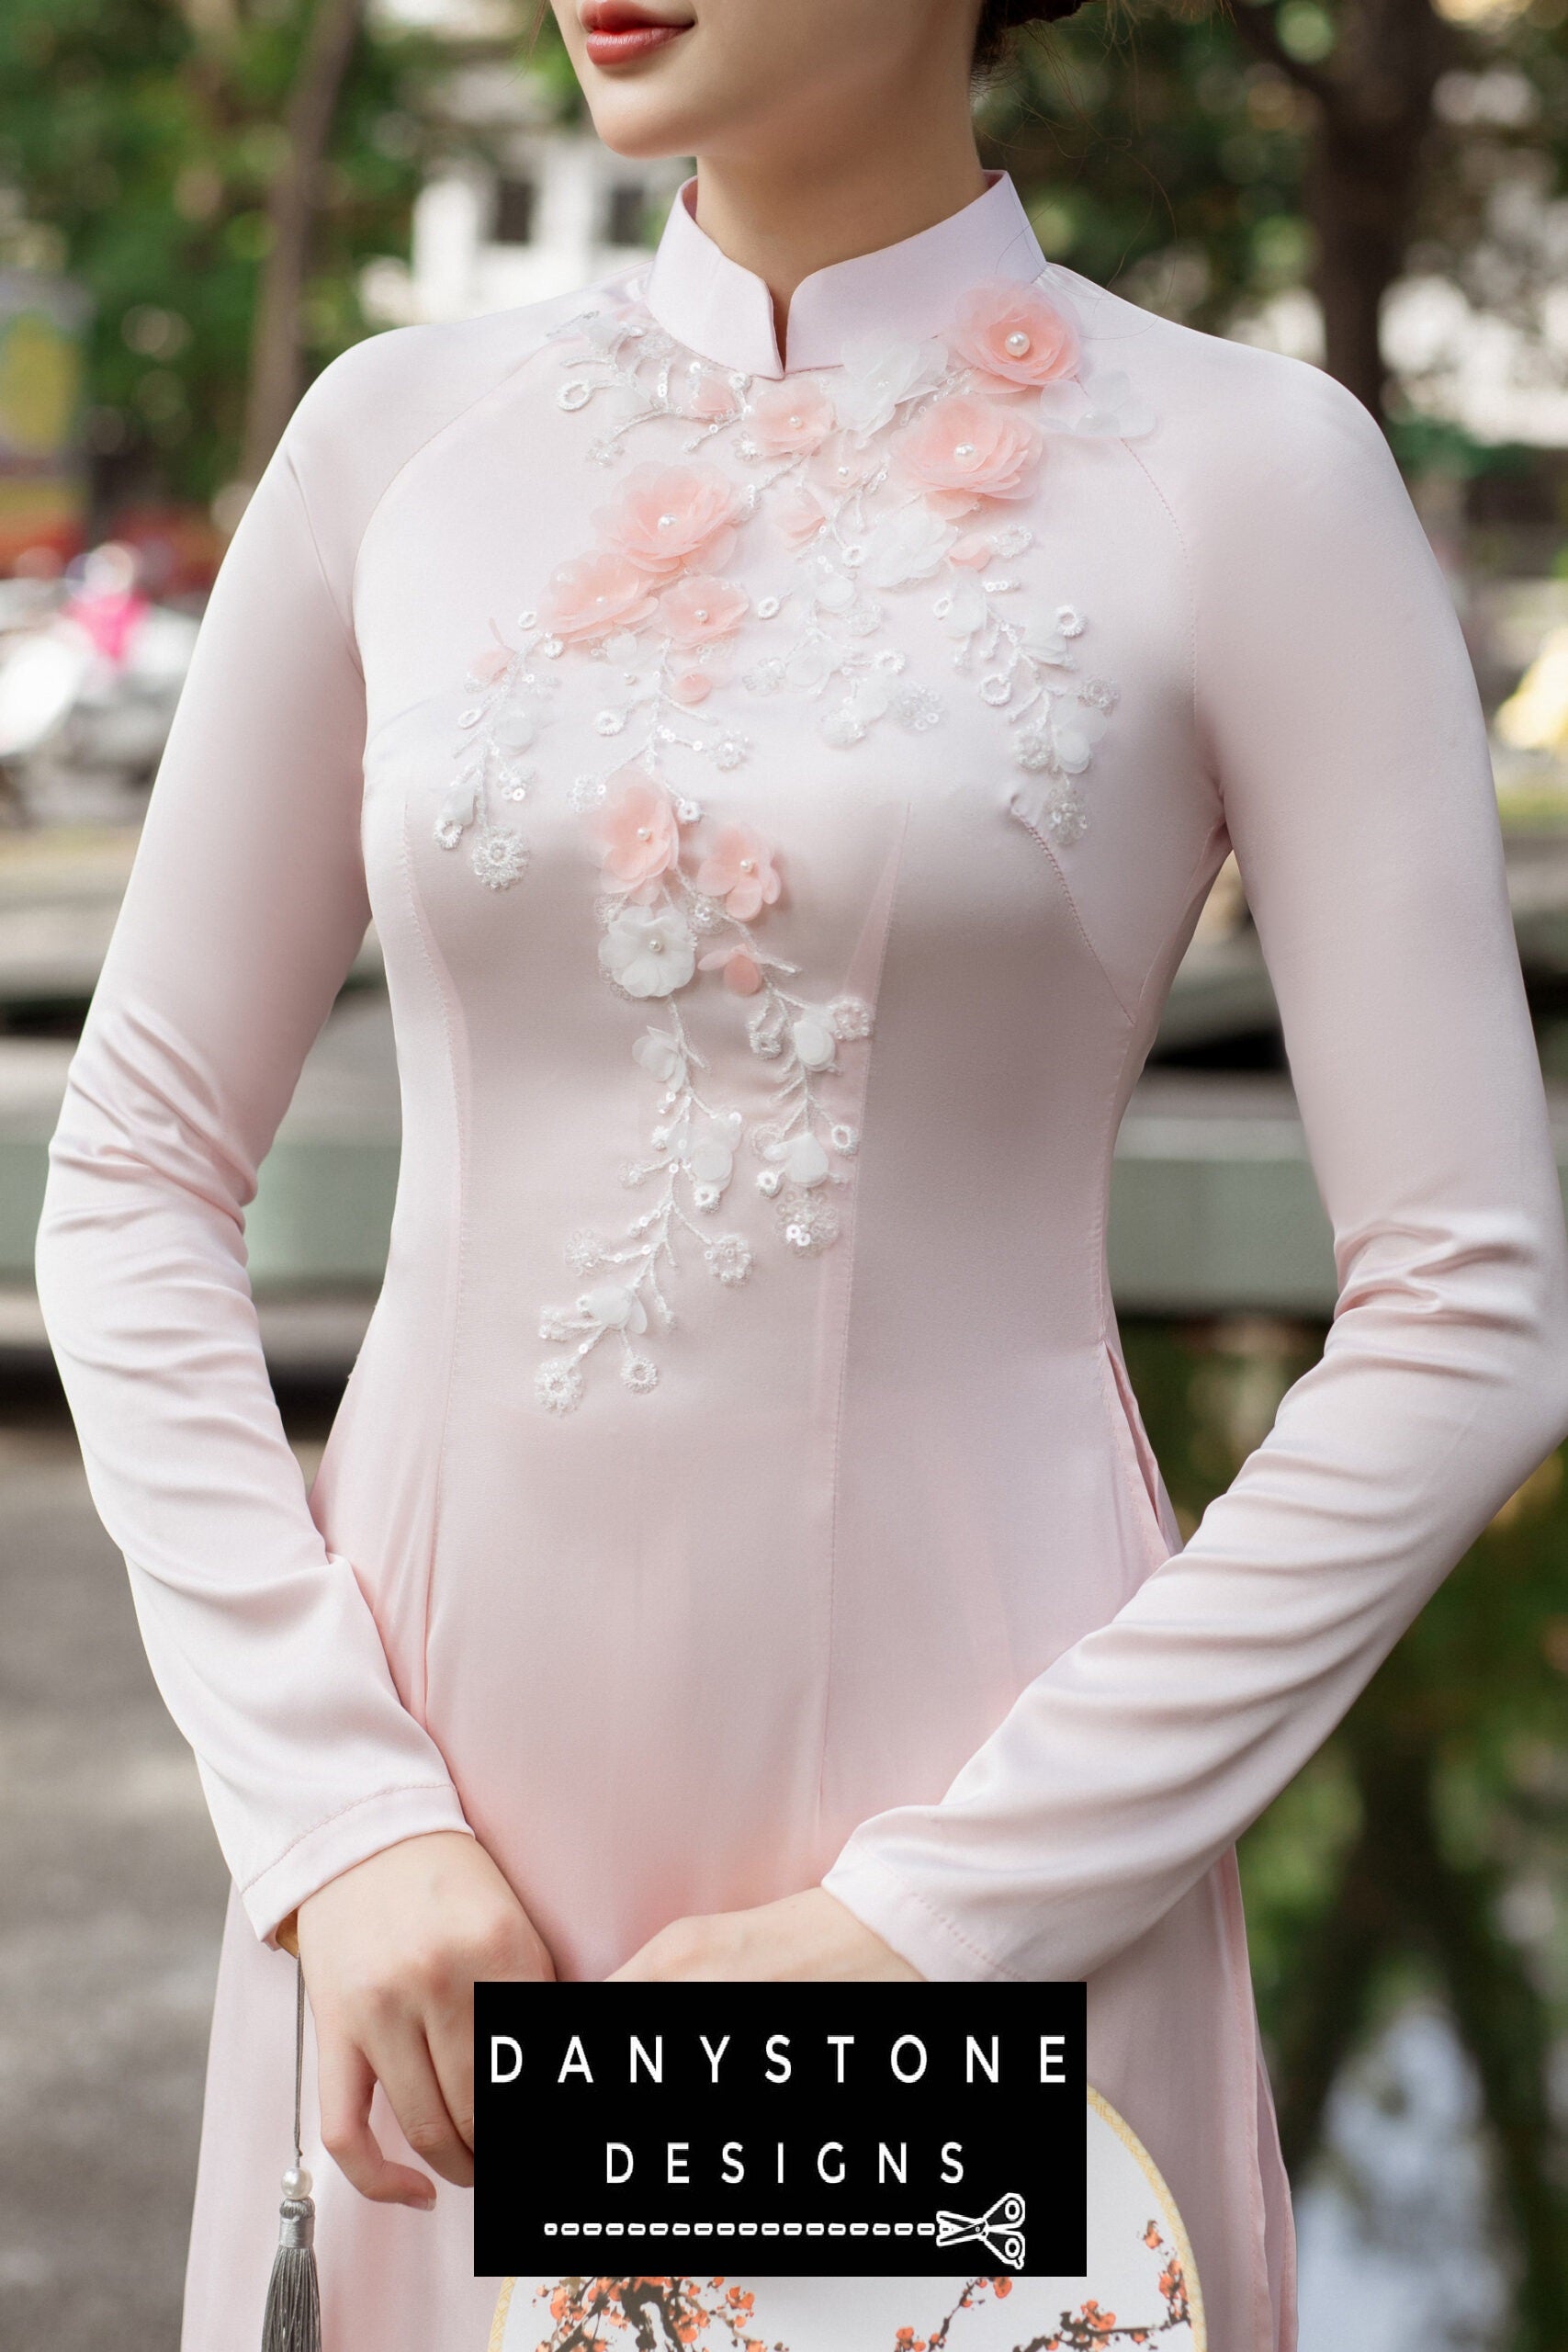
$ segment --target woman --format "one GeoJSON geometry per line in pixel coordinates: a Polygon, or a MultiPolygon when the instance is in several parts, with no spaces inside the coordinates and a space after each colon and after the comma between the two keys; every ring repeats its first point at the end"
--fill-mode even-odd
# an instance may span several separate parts
{"type": "MultiPolygon", "coordinates": [[[[1166,2283],[1121,2320],[1224,2352],[1279,2352],[1293,2341],[1292,2223],[1252,2007],[1233,1840],[1313,1753],[1442,1575],[1568,1426],[1568,1282],[1560,1199],[1510,922],[1482,716],[1446,590],[1373,421],[1317,370],[1159,321],[1043,260],[1010,181],[980,171],[969,121],[972,50],[1037,10],[959,0],[557,0],[599,131],[620,153],[697,155],[652,262],[568,299],[362,343],[311,386],[242,520],[213,595],[54,1143],[38,1275],[99,1509],[128,1556],[154,1671],[197,1757],[235,1886],[223,1950],[184,2334],[185,2352],[235,2352],[260,2310],[288,2110],[295,1916],[314,2024],[305,2086],[330,2352],[468,2352],[547,2336],[549,2311],[469,2276],[469,1989],[475,1976],[1089,1978],[1090,2083],[1163,2198],[1150,2249],[1185,2229],[1191,2309],[1166,2283]],[[1184,1549],[1127,1382],[1104,1273],[1107,1175],[1117,1125],[1211,880],[1234,848],[1258,923],[1338,1256],[1339,1306],[1325,1352],[1184,1549]],[[405,1147],[387,1281],[312,1490],[302,1493],[258,1351],[242,1238],[255,1170],[372,912],[385,954],[403,1088],[405,1147]]],[[[755,2333],[813,2352],[882,2342],[828,2282],[759,2283],[755,2333]]],[[[1071,2298],[1025,2278],[1004,2315],[961,2312],[953,2346],[1031,2341],[1071,2298]]],[[[1114,2272],[1144,2188],[1098,2216],[1084,2302],[1114,2272]]]]}

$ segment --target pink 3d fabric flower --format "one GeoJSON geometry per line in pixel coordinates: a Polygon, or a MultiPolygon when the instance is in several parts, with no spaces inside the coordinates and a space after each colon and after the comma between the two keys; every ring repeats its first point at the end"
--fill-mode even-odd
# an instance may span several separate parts
{"type": "Polygon", "coordinates": [[[786,545],[794,550],[807,545],[820,533],[826,521],[826,511],[817,497],[806,488],[799,487],[783,494],[772,509],[773,519],[786,545]]]}
{"type": "Polygon", "coordinates": [[[708,896],[724,899],[728,913],[740,922],[750,922],[765,905],[776,903],[783,887],[770,850],[757,832],[745,825],[734,824],[720,829],[711,850],[699,867],[696,878],[698,889],[708,896]]]}
{"type": "Polygon", "coordinates": [[[709,424],[723,423],[736,415],[739,404],[738,395],[726,379],[698,361],[693,361],[684,382],[674,387],[675,402],[681,413],[695,421],[709,424]]]}
{"type": "Polygon", "coordinates": [[[596,513],[595,521],[609,544],[644,575],[665,580],[682,571],[716,566],[726,560],[734,545],[734,526],[742,512],[742,493],[717,468],[705,464],[668,467],[645,463],[629,473],[619,502],[596,513]]]}
{"type": "Polygon", "coordinates": [[[949,516],[965,513],[983,499],[1010,500],[1024,498],[1032,490],[1043,447],[1041,433],[1018,409],[962,393],[940,401],[899,432],[895,445],[899,470],[937,512],[949,516]]]}
{"type": "Polygon", "coordinates": [[[843,432],[835,432],[813,455],[810,461],[811,475],[822,484],[828,497],[837,500],[858,484],[867,482],[885,464],[885,446],[879,439],[863,439],[843,432]]]}
{"type": "Polygon", "coordinates": [[[673,806],[665,789],[634,766],[620,771],[624,786],[610,804],[592,813],[590,821],[606,873],[621,884],[633,890],[654,880],[676,864],[679,854],[678,825],[673,806]]]}
{"type": "Polygon", "coordinates": [[[469,666],[468,676],[476,685],[487,687],[496,683],[504,673],[513,658],[511,649],[498,642],[491,642],[480,650],[469,666]]]}
{"type": "Polygon", "coordinates": [[[660,594],[658,602],[663,626],[677,645],[696,648],[734,633],[750,607],[748,592],[733,583],[708,575],[692,573],[681,578],[660,594]]]}
{"type": "Polygon", "coordinates": [[[1005,282],[976,288],[963,303],[948,340],[955,356],[1007,386],[1037,387],[1076,372],[1079,363],[1079,343],[1074,325],[1033,288],[1005,282]]]}
{"type": "Polygon", "coordinates": [[[731,991],[743,996],[756,994],[762,986],[762,972],[753,955],[744,946],[737,945],[710,951],[699,957],[699,968],[722,972],[724,984],[731,991]]]}
{"type": "Polygon", "coordinates": [[[540,616],[547,630],[565,642],[590,642],[610,634],[637,628],[656,610],[644,576],[622,556],[604,551],[563,562],[550,576],[541,599],[540,616]]]}
{"type": "Polygon", "coordinates": [[[811,383],[789,384],[781,382],[767,386],[754,396],[748,413],[748,424],[751,438],[764,455],[775,457],[809,453],[819,447],[835,426],[834,410],[824,390],[811,383]]]}

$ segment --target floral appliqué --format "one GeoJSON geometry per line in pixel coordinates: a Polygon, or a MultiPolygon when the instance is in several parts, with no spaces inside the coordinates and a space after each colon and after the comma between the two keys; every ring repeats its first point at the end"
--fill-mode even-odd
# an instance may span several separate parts
{"type": "Polygon", "coordinates": [[[705,813],[668,775],[676,764],[733,772],[751,749],[733,717],[733,694],[799,693],[815,703],[823,741],[847,750],[884,721],[918,734],[942,723],[942,697],[906,676],[907,656],[885,642],[886,595],[923,591],[959,671],[1007,730],[1015,774],[1009,808],[1055,846],[1071,848],[1090,821],[1080,785],[1118,698],[1115,685],[1079,669],[1085,619],[1070,602],[1048,606],[1013,569],[1035,543],[1015,509],[1036,492],[1053,435],[1134,435],[1149,427],[1123,379],[1087,376],[1076,327],[1034,285],[1003,282],[974,288],[943,338],[866,343],[835,369],[759,383],[684,351],[629,294],[557,330],[566,377],[556,396],[568,412],[613,394],[619,412],[588,454],[608,469],[641,426],[676,419],[692,427],[679,462],[636,464],[593,518],[598,546],[557,566],[512,643],[499,628],[469,671],[453,779],[443,791],[434,833],[491,890],[511,888],[525,873],[529,854],[515,813],[537,780],[529,754],[552,718],[562,662],[585,656],[602,665],[605,690],[592,726],[615,752],[570,787],[602,866],[600,970],[616,993],[665,1008],[633,1049],[660,1091],[648,1153],[625,1172],[656,1197],[618,1239],[579,1234],[568,1251],[574,1272],[604,1277],[541,1322],[543,1337],[572,1349],[540,1368],[538,1397],[558,1412],[581,1400],[585,1359],[607,1339],[620,1340],[622,1380],[642,1392],[659,1378],[646,1335],[673,1325],[668,1282],[688,1250],[726,1284],[746,1280],[753,1253],[739,1232],[708,1236],[746,1142],[764,1161],[756,1178],[788,1251],[817,1255],[840,1227],[832,1194],[858,1137],[829,1099],[840,1047],[870,1035],[870,1009],[845,999],[818,1002],[756,934],[783,887],[773,848],[739,823],[687,844],[705,813]],[[752,1125],[709,1093],[706,1065],[675,1000],[705,974],[750,1007],[744,1031],[752,1052],[777,1065],[773,1114],[752,1125]],[[724,568],[760,518],[797,558],[791,587],[756,600],[724,568]],[[761,627],[779,641],[734,676],[736,642],[761,627]],[[737,471],[706,454],[722,443],[737,471]]]}
{"type": "Polygon", "coordinates": [[[623,1170],[627,1186],[650,1189],[653,1200],[615,1239],[582,1231],[568,1246],[573,1271],[600,1276],[569,1308],[546,1311],[540,1337],[572,1351],[545,1363],[536,1379],[540,1402],[561,1412],[581,1400],[584,1361],[606,1340],[619,1340],[621,1380],[637,1394],[657,1384],[658,1363],[640,1343],[651,1329],[668,1332],[676,1319],[667,1289],[684,1255],[699,1256],[711,1275],[728,1287],[745,1282],[752,1268],[752,1248],[740,1231],[713,1229],[745,1142],[761,1161],[755,1187],[773,1203],[779,1238],[795,1255],[819,1254],[840,1231],[831,1192],[858,1140],[854,1126],[836,1117],[822,1088],[838,1071],[838,1046],[871,1035],[871,1010],[850,997],[817,1005],[790,987],[795,968],[771,956],[753,928],[784,888],[772,847],[749,826],[725,824],[699,849],[689,849],[682,834],[701,822],[695,804],[676,800],[645,768],[626,766],[587,818],[604,873],[600,971],[620,996],[663,1008],[631,1046],[635,1060],[660,1089],[648,1153],[623,1170]],[[751,1123],[706,1091],[706,1069],[677,1000],[705,972],[750,1007],[745,1028],[752,1052],[774,1065],[771,1115],[751,1123]]]}

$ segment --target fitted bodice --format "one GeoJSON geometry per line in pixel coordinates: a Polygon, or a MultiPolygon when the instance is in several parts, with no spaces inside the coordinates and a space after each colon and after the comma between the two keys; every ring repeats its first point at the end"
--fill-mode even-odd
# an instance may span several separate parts
{"type": "MultiPolygon", "coordinates": [[[[957,296],[946,337],[859,339],[840,366],[769,381],[708,361],[678,343],[630,288],[561,323],[505,390],[424,458],[419,504],[390,500],[361,550],[355,616],[368,647],[366,834],[373,904],[415,883],[469,1035],[479,1148],[493,1138],[492,1183],[523,1182],[530,1208],[492,1276],[546,1410],[610,1410],[605,1386],[719,1382],[760,1400],[801,1377],[800,1340],[840,1243],[867,1269],[855,1310],[881,1323],[908,1377],[959,1349],[1006,1366],[1042,1349],[1098,1346],[1106,1309],[1096,1250],[1113,1128],[1158,1006],[1148,979],[1169,965],[1219,854],[1218,808],[1195,744],[1178,542],[1125,440],[1080,431],[1079,333],[1061,291],[1000,279],[957,296]],[[440,524],[476,478],[492,486],[462,581],[432,605],[440,524]],[[878,1275],[877,1227],[897,1236],[893,1266],[878,1275]],[[987,337],[1019,380],[982,369],[987,337]]],[[[431,1124],[410,1103],[413,1147],[431,1124]]]]}

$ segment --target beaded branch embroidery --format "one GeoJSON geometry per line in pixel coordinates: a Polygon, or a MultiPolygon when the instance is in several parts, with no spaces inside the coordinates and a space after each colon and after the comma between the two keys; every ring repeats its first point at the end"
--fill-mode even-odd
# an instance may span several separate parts
{"type": "Polygon", "coordinates": [[[907,676],[907,656],[885,642],[885,595],[924,591],[953,662],[1005,729],[1012,761],[1010,811],[1055,848],[1071,849],[1089,823],[1081,784],[1118,697],[1113,684],[1078,669],[1085,619],[1070,603],[1045,609],[1015,568],[1035,541],[1009,510],[1032,494],[1051,433],[1133,435],[1149,428],[1122,378],[1087,378],[1073,324],[1034,287],[1004,282],[974,289],[943,338],[865,345],[836,369],[760,383],[685,351],[630,293],[558,328],[560,407],[572,413],[604,396],[612,416],[588,453],[608,473],[643,426],[675,420],[690,426],[678,462],[633,466],[595,517],[599,545],[558,567],[511,643],[500,630],[469,672],[454,778],[442,795],[434,837],[495,891],[515,885],[529,863],[517,810],[537,780],[529,754],[551,718],[564,662],[586,656],[602,664],[605,689],[593,726],[615,751],[570,787],[602,863],[600,970],[618,994],[664,1007],[633,1051],[660,1089],[647,1152],[624,1172],[654,1198],[618,1238],[576,1235],[568,1263],[603,1278],[541,1322],[541,1337],[570,1350],[540,1367],[539,1400],[562,1412],[581,1399],[585,1360],[606,1340],[619,1340],[622,1380],[638,1393],[659,1378],[644,1335],[673,1325],[670,1281],[688,1252],[728,1285],[746,1279],[753,1254],[740,1233],[707,1236],[746,1142],[763,1159],[757,1179],[788,1251],[813,1256],[832,1243],[840,1224],[832,1196],[858,1139],[831,1102],[840,1047],[870,1035],[870,1009],[847,998],[818,1002],[759,939],[757,926],[781,888],[773,848],[736,823],[701,839],[704,811],[671,772],[734,771],[751,749],[734,715],[729,658],[737,639],[776,636],[739,675],[743,695],[807,696],[825,744],[847,751],[885,723],[919,734],[941,724],[942,697],[907,676]],[[716,1101],[676,996],[708,972],[745,1004],[750,1049],[777,1066],[772,1114],[755,1124],[716,1101]],[[795,585],[755,600],[724,571],[739,536],[765,519],[797,558],[795,585]]]}

